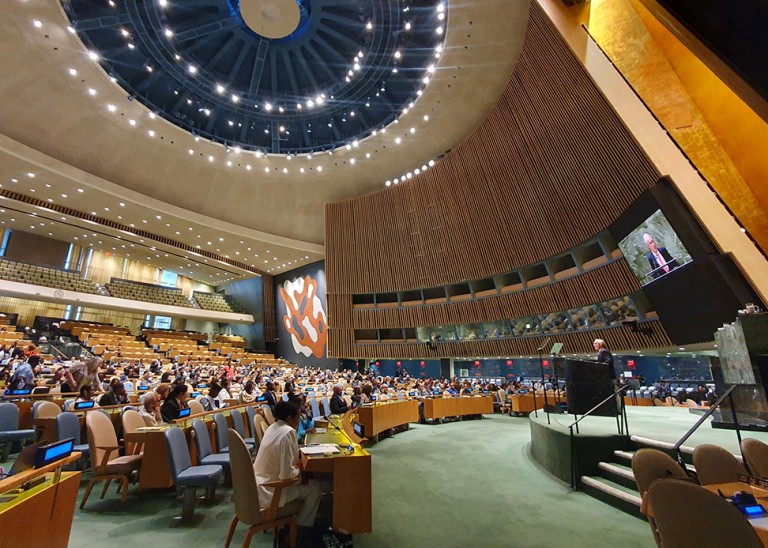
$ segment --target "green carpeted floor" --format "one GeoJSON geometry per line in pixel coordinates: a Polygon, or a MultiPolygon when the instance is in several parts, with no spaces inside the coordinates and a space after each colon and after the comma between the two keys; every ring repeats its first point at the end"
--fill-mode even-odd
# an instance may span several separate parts
{"type": "MultiPolygon", "coordinates": [[[[373,456],[373,534],[355,536],[354,544],[361,547],[432,546],[515,546],[546,547],[558,545],[574,547],[654,546],[648,524],[581,493],[572,492],[568,486],[550,476],[532,460],[529,449],[530,437],[528,419],[497,416],[484,419],[431,426],[413,425],[410,430],[384,440],[370,450],[373,456]]],[[[197,512],[203,519],[194,527],[174,526],[174,518],[181,510],[172,495],[131,495],[125,505],[121,505],[113,487],[105,500],[99,501],[100,489],[95,489],[85,511],[76,510],[70,545],[76,547],[131,545],[222,546],[233,509],[228,488],[217,491],[218,504],[211,506],[199,506],[197,512]]],[[[272,537],[257,533],[251,546],[270,546],[272,537]]],[[[234,545],[241,545],[244,530],[242,526],[234,540],[234,545]]]]}

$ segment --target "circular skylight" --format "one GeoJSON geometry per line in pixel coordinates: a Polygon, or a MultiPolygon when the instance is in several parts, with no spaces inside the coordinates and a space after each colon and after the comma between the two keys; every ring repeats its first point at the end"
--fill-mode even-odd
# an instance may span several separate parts
{"type": "Polygon", "coordinates": [[[61,2],[74,28],[96,61],[135,99],[166,119],[196,135],[230,146],[276,154],[304,153],[337,148],[360,140],[391,123],[415,101],[428,84],[442,50],[447,17],[444,2],[420,0],[120,0],[69,0],[61,2]]]}

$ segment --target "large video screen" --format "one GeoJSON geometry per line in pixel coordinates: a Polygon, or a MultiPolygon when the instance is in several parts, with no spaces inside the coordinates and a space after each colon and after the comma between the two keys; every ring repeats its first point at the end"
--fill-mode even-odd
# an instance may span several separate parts
{"type": "Polygon", "coordinates": [[[692,261],[691,256],[684,246],[668,221],[661,211],[657,210],[642,223],[628,234],[618,245],[633,272],[643,286],[668,275],[677,269],[692,261]]]}

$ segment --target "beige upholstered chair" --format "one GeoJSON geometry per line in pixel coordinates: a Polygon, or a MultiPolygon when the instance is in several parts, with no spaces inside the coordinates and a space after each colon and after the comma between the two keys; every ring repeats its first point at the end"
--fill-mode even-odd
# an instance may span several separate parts
{"type": "Polygon", "coordinates": [[[188,399],[187,403],[191,411],[190,414],[193,415],[206,412],[203,406],[199,401],[192,399],[188,399]]]}
{"type": "Polygon", "coordinates": [[[716,445],[703,444],[696,447],[693,453],[693,462],[701,485],[707,485],[734,482],[738,481],[737,474],[747,474],[747,470],[730,452],[716,445]]]}
{"type": "Polygon", "coordinates": [[[258,446],[260,446],[265,432],[268,426],[263,416],[257,414],[254,418],[254,427],[255,437],[258,442],[258,446]]]}
{"type": "Polygon", "coordinates": [[[768,445],[756,439],[748,438],[742,441],[741,445],[742,453],[746,460],[748,466],[753,475],[765,478],[768,478],[768,445]]]}
{"type": "Polygon", "coordinates": [[[274,416],[271,409],[268,405],[262,405],[262,412],[263,416],[269,426],[275,422],[274,416]]]}
{"type": "Polygon", "coordinates": [[[230,461],[235,509],[235,515],[232,520],[224,548],[229,547],[238,522],[242,522],[249,526],[243,544],[244,548],[249,546],[253,535],[257,532],[272,529],[276,537],[279,528],[285,525],[290,525],[290,546],[295,547],[297,538],[297,524],[294,517],[301,509],[302,505],[301,501],[293,501],[283,507],[279,506],[282,488],[298,481],[298,478],[287,480],[270,482],[262,485],[275,489],[271,504],[268,509],[261,506],[258,496],[258,490],[249,451],[239,434],[234,429],[228,429],[230,461]]]}
{"type": "Polygon", "coordinates": [[[661,544],[654,518],[647,513],[648,489],[653,482],[660,479],[674,479],[687,480],[687,474],[673,458],[661,451],[649,448],[643,448],[634,453],[631,465],[637,486],[642,498],[641,512],[647,516],[653,535],[659,547],[661,544]]]}
{"type": "MultiPolygon", "coordinates": [[[[145,421],[138,411],[127,410],[123,412],[122,421],[123,431],[124,435],[130,433],[135,433],[140,428],[145,427],[145,421]]],[[[137,455],[143,452],[143,444],[137,443],[130,443],[126,442],[126,453],[129,455],[137,455]]]]}
{"type": "Polygon", "coordinates": [[[745,516],[731,504],[719,496],[702,487],[689,482],[672,479],[662,479],[654,482],[650,487],[648,493],[650,504],[658,530],[662,546],[667,547],[694,546],[700,548],[732,547],[747,548],[760,548],[763,544],[745,516]]]}
{"type": "Polygon", "coordinates": [[[52,402],[48,401],[42,401],[37,410],[37,418],[43,419],[44,418],[54,418],[59,415],[62,411],[61,407],[52,402]]]}
{"type": "Polygon", "coordinates": [[[83,508],[95,483],[102,480],[106,481],[101,497],[105,495],[110,484],[113,479],[119,481],[121,485],[121,502],[126,501],[129,479],[132,472],[139,470],[142,460],[142,455],[135,455],[119,456],[119,448],[116,434],[110,418],[99,410],[87,412],[86,418],[93,473],[85,492],[80,507],[83,508]]]}

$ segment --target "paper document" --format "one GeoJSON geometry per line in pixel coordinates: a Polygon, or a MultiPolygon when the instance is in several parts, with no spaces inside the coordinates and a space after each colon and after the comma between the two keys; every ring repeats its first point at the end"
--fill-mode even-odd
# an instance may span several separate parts
{"type": "Polygon", "coordinates": [[[301,452],[306,455],[320,455],[330,453],[339,453],[340,451],[336,445],[332,444],[319,444],[315,445],[310,445],[299,448],[301,452]]]}
{"type": "Polygon", "coordinates": [[[324,428],[320,427],[318,428],[314,428],[314,432],[318,434],[323,434],[327,433],[327,428],[324,428]]]}

